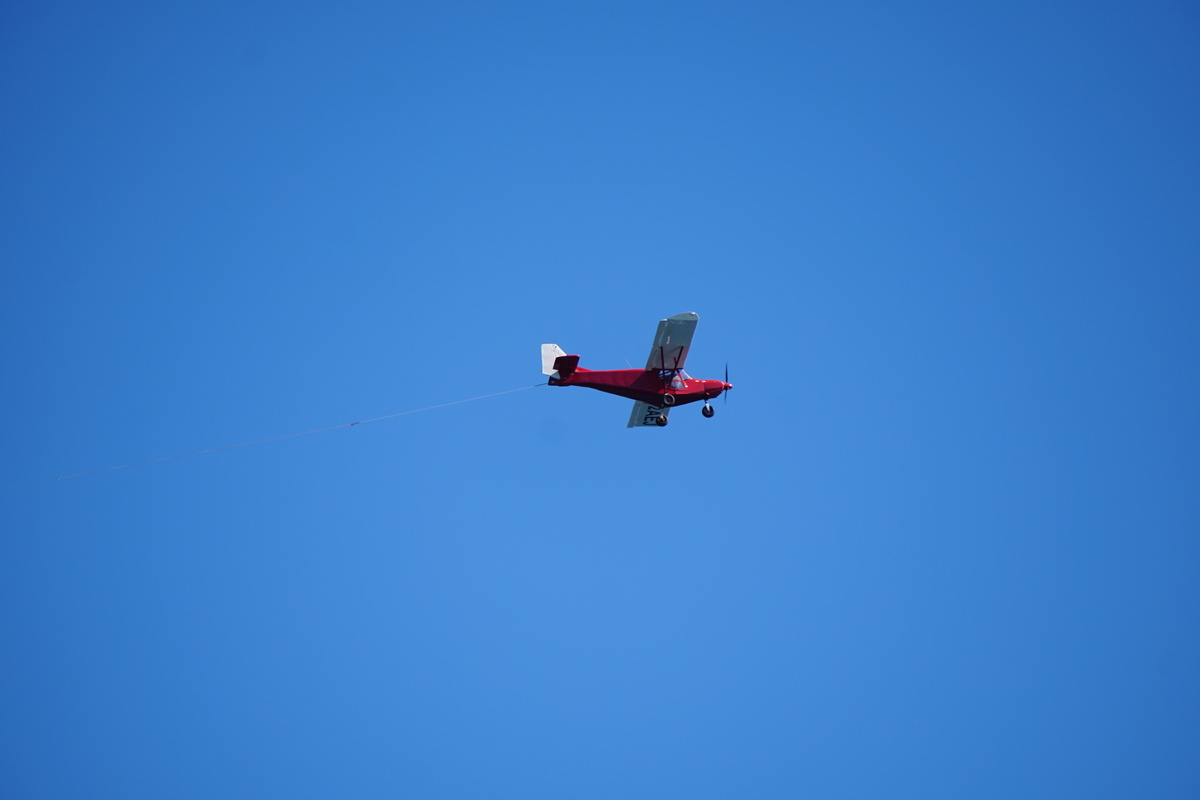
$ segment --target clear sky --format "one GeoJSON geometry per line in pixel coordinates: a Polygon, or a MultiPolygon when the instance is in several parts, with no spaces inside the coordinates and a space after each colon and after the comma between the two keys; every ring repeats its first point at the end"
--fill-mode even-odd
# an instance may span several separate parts
{"type": "Polygon", "coordinates": [[[539,344],[554,341],[594,369],[643,362],[658,319],[688,310],[702,316],[687,368],[696,377],[720,377],[727,361],[736,388],[711,421],[685,406],[666,429],[626,430],[630,401],[580,389],[544,388],[246,448],[0,491],[0,795],[24,798],[949,798],[1200,797],[1200,13],[1194,3],[203,3],[8,3],[0,16],[0,347],[3,369],[0,485],[19,483],[400,412],[539,383],[539,344]]]}

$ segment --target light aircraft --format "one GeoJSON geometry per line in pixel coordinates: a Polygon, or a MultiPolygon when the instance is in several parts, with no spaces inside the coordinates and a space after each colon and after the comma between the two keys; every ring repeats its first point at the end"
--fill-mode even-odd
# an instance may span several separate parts
{"type": "Polygon", "coordinates": [[[699,317],[692,311],[660,320],[645,369],[607,370],[591,370],[578,367],[579,355],[567,355],[557,344],[543,344],[541,348],[542,372],[549,377],[549,385],[587,387],[633,399],[635,403],[627,427],[666,426],[671,407],[699,401],[705,402],[701,413],[707,418],[713,416],[714,410],[708,401],[731,389],[726,366],[725,380],[694,379],[683,370],[699,317]]]}

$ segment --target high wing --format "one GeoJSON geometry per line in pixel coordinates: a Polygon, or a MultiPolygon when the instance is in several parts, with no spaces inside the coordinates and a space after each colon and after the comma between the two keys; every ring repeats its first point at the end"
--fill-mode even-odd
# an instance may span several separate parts
{"type": "Polygon", "coordinates": [[[665,407],[659,408],[644,402],[636,401],[633,408],[627,427],[656,427],[658,418],[667,416],[670,410],[670,407],[665,407]]]}
{"type": "Polygon", "coordinates": [[[646,366],[646,370],[680,369],[684,366],[699,318],[695,312],[685,312],[660,321],[646,366]]]}

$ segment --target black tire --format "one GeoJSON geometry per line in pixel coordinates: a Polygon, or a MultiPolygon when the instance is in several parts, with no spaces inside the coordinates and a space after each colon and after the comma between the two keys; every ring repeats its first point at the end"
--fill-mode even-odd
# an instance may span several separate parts
{"type": "Polygon", "coordinates": [[[715,409],[710,405],[705,405],[702,409],[702,413],[704,417],[709,418],[713,417],[715,413],[715,409]]]}
{"type": "Polygon", "coordinates": [[[665,415],[661,415],[656,418],[656,422],[657,426],[661,427],[665,427],[668,423],[668,419],[665,415]]]}
{"type": "Polygon", "coordinates": [[[675,404],[676,400],[675,396],[668,393],[663,396],[662,402],[664,406],[672,406],[675,404]]]}

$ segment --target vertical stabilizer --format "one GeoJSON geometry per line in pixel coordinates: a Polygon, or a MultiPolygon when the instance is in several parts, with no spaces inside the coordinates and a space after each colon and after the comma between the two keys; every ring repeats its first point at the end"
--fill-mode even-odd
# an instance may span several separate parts
{"type": "Polygon", "coordinates": [[[555,362],[559,357],[567,355],[557,344],[541,344],[542,373],[545,375],[556,378],[558,377],[558,372],[555,368],[555,362]]]}

